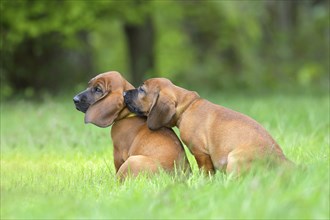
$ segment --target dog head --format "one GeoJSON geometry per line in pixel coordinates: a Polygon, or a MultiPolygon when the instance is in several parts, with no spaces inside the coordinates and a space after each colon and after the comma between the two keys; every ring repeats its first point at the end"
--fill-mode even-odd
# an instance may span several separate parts
{"type": "Polygon", "coordinates": [[[118,116],[120,112],[124,109],[125,105],[123,97],[123,93],[125,90],[135,88],[130,84],[117,72],[112,71],[110,72],[102,73],[91,79],[88,84],[88,88],[75,96],[73,99],[76,109],[84,113],[85,113],[85,123],[92,123],[100,127],[107,127],[111,125],[115,120],[118,116]]]}
{"type": "Polygon", "coordinates": [[[137,89],[129,90],[124,93],[124,99],[128,109],[133,112],[139,115],[147,116],[147,122],[148,126],[151,130],[155,130],[160,128],[164,126],[169,127],[175,126],[176,122],[177,104],[179,103],[175,92],[176,86],[172,84],[170,80],[163,78],[154,78],[146,81],[139,87],[137,89]]]}

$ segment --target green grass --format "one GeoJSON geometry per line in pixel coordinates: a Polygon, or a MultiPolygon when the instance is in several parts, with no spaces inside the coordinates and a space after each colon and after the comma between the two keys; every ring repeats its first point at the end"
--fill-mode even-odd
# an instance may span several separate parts
{"type": "Polygon", "coordinates": [[[120,183],[115,178],[112,151],[112,144],[109,133],[110,129],[103,129],[83,124],[83,114],[74,109],[70,96],[66,98],[52,98],[40,103],[18,100],[1,104],[1,219],[91,218],[95,219],[110,218],[140,218],[144,219],[169,218],[203,219],[208,218],[241,219],[329,219],[329,96],[267,95],[250,96],[239,94],[234,95],[222,94],[217,97],[208,97],[212,101],[250,115],[266,127],[282,147],[286,155],[299,166],[293,170],[259,170],[242,178],[234,179],[218,172],[214,177],[205,177],[200,174],[193,157],[188,155],[193,168],[193,174],[186,178],[161,173],[151,178],[143,176],[120,183]]]}

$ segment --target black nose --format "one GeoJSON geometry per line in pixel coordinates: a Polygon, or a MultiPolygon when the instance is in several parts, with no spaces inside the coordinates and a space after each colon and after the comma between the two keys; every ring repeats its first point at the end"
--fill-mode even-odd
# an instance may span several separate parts
{"type": "Polygon", "coordinates": [[[80,102],[80,101],[79,97],[75,96],[73,99],[73,102],[76,104],[80,102]]]}

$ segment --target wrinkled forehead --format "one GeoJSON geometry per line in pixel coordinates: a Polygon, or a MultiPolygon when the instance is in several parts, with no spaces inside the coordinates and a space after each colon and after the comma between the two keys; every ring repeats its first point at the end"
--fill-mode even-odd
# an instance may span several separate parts
{"type": "Polygon", "coordinates": [[[100,74],[91,79],[88,83],[88,86],[93,86],[99,84],[103,85],[107,83],[110,83],[112,79],[111,78],[110,76],[109,78],[109,74],[105,73],[101,73],[103,74],[100,74]]]}
{"type": "Polygon", "coordinates": [[[124,86],[124,82],[121,76],[118,74],[114,72],[107,72],[98,75],[91,79],[88,84],[88,87],[101,86],[103,89],[108,90],[112,89],[110,90],[122,89],[124,86]]]}
{"type": "Polygon", "coordinates": [[[93,78],[88,82],[88,86],[90,87],[95,85],[104,80],[101,79],[103,78],[101,78],[98,76],[97,76],[93,78]]]}

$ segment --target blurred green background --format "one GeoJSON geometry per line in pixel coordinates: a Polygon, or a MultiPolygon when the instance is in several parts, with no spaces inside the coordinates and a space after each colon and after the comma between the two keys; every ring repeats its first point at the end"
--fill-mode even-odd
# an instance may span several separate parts
{"type": "Polygon", "coordinates": [[[88,80],[96,74],[110,70],[118,70],[135,86],[139,85],[144,79],[152,77],[166,77],[181,86],[200,91],[239,90],[267,91],[308,90],[328,91],[329,85],[329,0],[257,1],[231,1],[227,0],[183,1],[157,0],[153,1],[133,0],[82,1],[76,0],[57,1],[35,0],[1,0],[1,94],[5,99],[18,94],[29,97],[47,93],[51,94],[66,91],[77,91],[84,88],[88,80]]]}
{"type": "Polygon", "coordinates": [[[329,41],[330,35],[329,0],[285,0],[281,1],[237,0],[172,1],[166,0],[145,1],[141,0],[69,0],[65,1],[45,0],[0,0],[1,103],[0,108],[1,158],[0,219],[112,219],[167,219],[329,219],[329,123],[329,41]],[[192,155],[186,150],[194,173],[185,179],[164,173],[149,179],[142,176],[136,180],[130,179],[122,183],[117,182],[113,162],[113,148],[109,130],[83,124],[83,114],[75,109],[72,100],[73,96],[85,88],[90,78],[108,70],[119,70],[135,87],[149,77],[167,77],[179,86],[199,92],[203,97],[215,103],[244,113],[259,121],[279,143],[287,157],[298,165],[296,171],[285,173],[274,170],[262,171],[237,180],[219,172],[214,176],[206,178],[198,170],[196,162],[192,155]]]}

